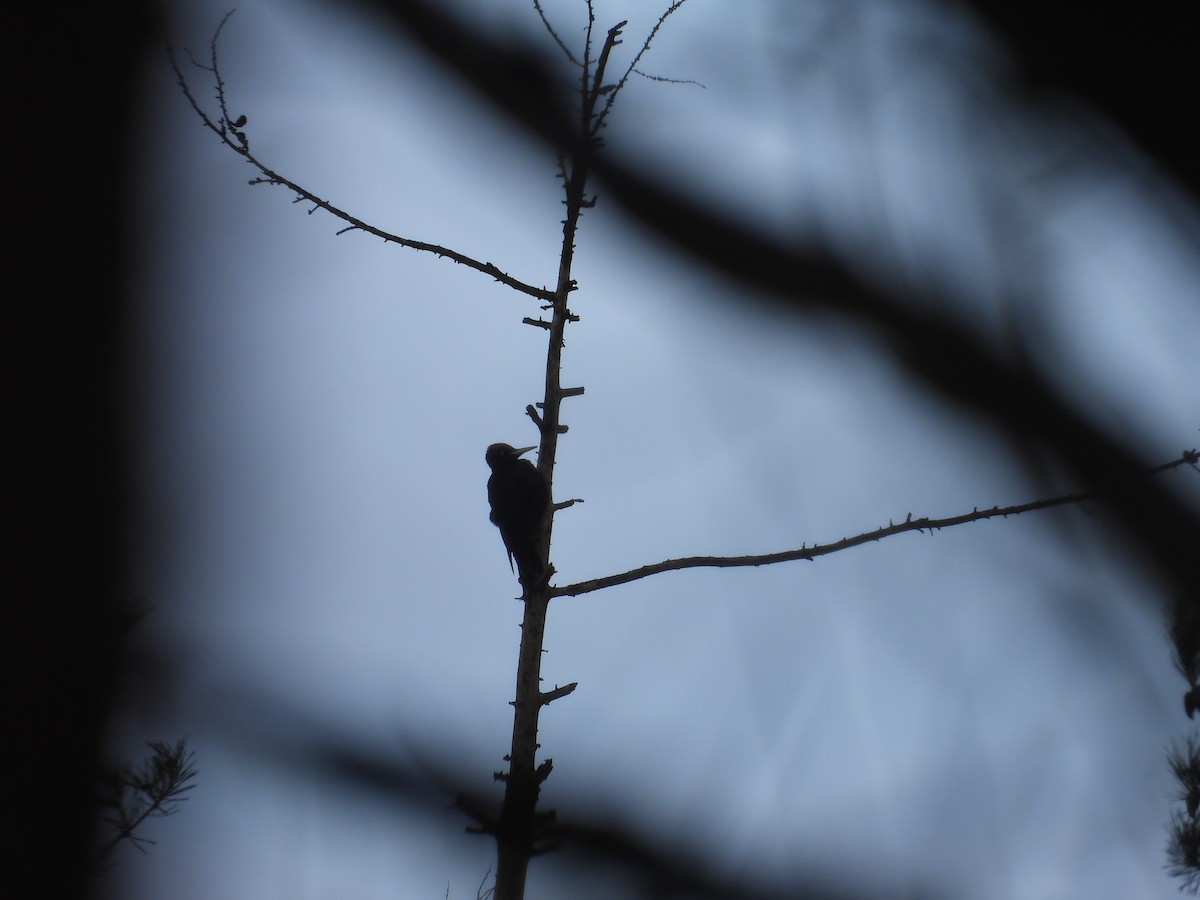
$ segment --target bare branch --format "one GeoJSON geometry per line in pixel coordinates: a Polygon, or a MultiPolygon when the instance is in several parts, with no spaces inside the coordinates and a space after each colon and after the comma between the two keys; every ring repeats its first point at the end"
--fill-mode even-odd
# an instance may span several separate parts
{"type": "MultiPolygon", "coordinates": [[[[878,529],[831,543],[772,553],[741,556],[698,556],[667,560],[617,574],[559,587],[551,587],[551,597],[576,596],[638,580],[668,571],[700,567],[754,567],[798,560],[809,560],[910,531],[930,531],[997,517],[1005,517],[1084,501],[1097,496],[1092,492],[1082,492],[1013,506],[992,508],[940,519],[921,518],[913,519],[911,513],[900,524],[891,523],[878,529]]],[[[1157,474],[1185,464],[1195,468],[1200,460],[1200,452],[1194,449],[1183,452],[1179,458],[1148,470],[1147,475],[1157,474]]]]}
{"type": "Polygon", "coordinates": [[[570,62],[578,66],[584,65],[573,54],[560,37],[549,21],[542,8],[539,0],[533,0],[533,4],[534,8],[547,31],[563,53],[570,62]]]}
{"type": "Polygon", "coordinates": [[[244,130],[247,119],[244,115],[233,118],[229,112],[224,83],[219,70],[217,49],[220,33],[232,13],[223,18],[212,39],[210,51],[211,65],[206,66],[193,61],[194,66],[210,73],[214,81],[219,113],[215,119],[208,114],[196,99],[171,47],[166,49],[180,88],[206,128],[213,132],[225,145],[241,156],[260,172],[262,176],[249,180],[251,185],[265,184],[285,187],[296,195],[296,202],[312,203],[311,213],[319,209],[347,223],[347,227],[337,231],[338,235],[353,231],[361,231],[378,237],[387,242],[442,257],[480,272],[513,289],[542,301],[552,301],[555,295],[552,291],[523,282],[507,274],[491,262],[484,262],[443,246],[400,236],[383,230],[369,224],[271,169],[258,159],[249,149],[249,142],[244,130]]]}
{"type": "Polygon", "coordinates": [[[706,89],[706,85],[698,81],[691,79],[681,79],[651,74],[635,68],[631,72],[651,81],[672,84],[691,85],[706,89]]]}
{"type": "MultiPolygon", "coordinates": [[[[592,48],[592,38],[595,21],[595,15],[592,0],[586,0],[587,12],[587,23],[585,33],[580,89],[580,97],[586,100],[590,87],[588,81],[592,66],[591,52],[592,48]]],[[[586,130],[587,123],[586,119],[583,124],[586,130]]]]}

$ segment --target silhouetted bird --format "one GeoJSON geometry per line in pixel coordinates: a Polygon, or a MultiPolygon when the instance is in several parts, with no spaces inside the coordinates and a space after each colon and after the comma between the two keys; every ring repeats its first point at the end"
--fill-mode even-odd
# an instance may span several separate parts
{"type": "Polygon", "coordinates": [[[537,547],[539,530],[550,504],[550,491],[545,479],[530,461],[519,458],[534,447],[516,448],[504,443],[495,443],[488,447],[485,458],[492,471],[487,487],[491,510],[490,519],[499,529],[509,557],[510,569],[516,563],[515,569],[523,586],[534,585],[542,575],[543,569],[537,547]]]}

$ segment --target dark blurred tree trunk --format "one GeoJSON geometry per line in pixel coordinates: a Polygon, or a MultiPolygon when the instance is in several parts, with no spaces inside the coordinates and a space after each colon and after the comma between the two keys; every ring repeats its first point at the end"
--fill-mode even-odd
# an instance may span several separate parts
{"type": "Polygon", "coordinates": [[[105,719],[111,705],[120,628],[117,624],[127,486],[124,470],[121,347],[125,324],[126,255],[135,251],[126,227],[135,79],[151,33],[149,12],[138,3],[109,6],[32,4],[13,11],[9,20],[15,69],[9,75],[18,103],[8,116],[10,247],[5,297],[16,326],[10,325],[8,447],[7,557],[13,562],[8,579],[7,721],[8,779],[18,798],[5,803],[8,837],[16,867],[7,869],[7,880],[28,897],[72,898],[85,893],[95,812],[95,777],[105,719]]]}

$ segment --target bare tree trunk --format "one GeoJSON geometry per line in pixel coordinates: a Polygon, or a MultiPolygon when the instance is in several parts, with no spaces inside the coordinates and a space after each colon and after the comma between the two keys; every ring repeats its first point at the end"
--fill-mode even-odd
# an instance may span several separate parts
{"type": "MultiPolygon", "coordinates": [[[[523,900],[528,861],[543,848],[537,842],[554,816],[552,810],[538,814],[536,807],[541,784],[554,767],[551,759],[536,763],[538,725],[540,708],[575,689],[574,683],[544,693],[541,689],[540,667],[547,611],[551,594],[548,582],[554,571],[548,560],[555,509],[552,505],[538,544],[547,577],[539,584],[527,586],[514,705],[514,723],[508,773],[498,775],[507,786],[497,830],[498,860],[494,900],[523,900]]],[[[578,321],[567,305],[575,285],[571,275],[577,230],[582,211],[592,204],[586,198],[589,161],[597,142],[596,133],[603,123],[597,116],[597,101],[605,92],[603,80],[609,53],[618,42],[622,23],[609,30],[593,73],[585,58],[581,82],[580,130],[577,146],[562,155],[560,169],[564,184],[566,215],[564,219],[559,269],[550,322],[525,319],[528,323],[549,330],[544,395],[540,413],[531,406],[526,411],[541,430],[538,469],[552,486],[558,436],[568,428],[560,423],[562,398],[583,394],[583,387],[562,388],[560,377],[563,338],[567,322],[578,321]]]]}
{"type": "Polygon", "coordinates": [[[534,852],[536,805],[541,781],[549,774],[551,764],[548,760],[539,768],[535,765],[538,719],[543,702],[540,689],[540,662],[549,592],[543,588],[527,596],[522,632],[514,713],[514,725],[509,771],[504,777],[506,784],[505,796],[497,831],[498,855],[495,900],[516,900],[523,897],[528,862],[534,852]]]}

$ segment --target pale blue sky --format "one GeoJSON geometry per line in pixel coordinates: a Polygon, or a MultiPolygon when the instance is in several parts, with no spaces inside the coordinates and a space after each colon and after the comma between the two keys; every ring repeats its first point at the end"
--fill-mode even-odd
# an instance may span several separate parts
{"type": "MultiPolygon", "coordinates": [[[[202,130],[159,56],[147,60],[139,165],[142,235],[134,383],[142,419],[140,556],[129,589],[154,607],[143,634],[174,666],[152,705],[121,723],[120,745],[190,733],[201,775],[184,811],[154,828],[150,855],[129,854],[116,877],[121,897],[199,899],[471,897],[493,859],[491,840],[463,835],[460,814],[420,821],[263,757],[244,738],[274,724],[245,711],[263,701],[304,719],[319,733],[404,759],[409,749],[452,754],[486,792],[508,746],[520,606],[498,534],[487,520],[485,446],[537,442],[522,409],[540,398],[545,334],[520,323],[537,305],[460,266],[351,234],[276,188],[246,186],[254,171],[202,130]]],[[[925,887],[977,898],[1172,897],[1163,851],[1171,791],[1163,747],[1188,733],[1152,587],[1083,512],[1068,510],[902,537],[815,561],[757,569],[673,573],[551,605],[543,677],[580,688],[543,713],[542,750],[557,763],[542,797],[559,811],[600,798],[621,819],[677,837],[725,873],[845,875],[850,889],[925,887]]],[[[1196,442],[1200,407],[1195,210],[1166,209],[1154,171],[1104,129],[998,101],[994,50],[963,21],[923,3],[690,3],[666,25],[643,68],[706,86],[630,83],[607,137],[767,228],[823,235],[872,265],[873,277],[954,284],[961,314],[993,333],[1017,333],[1101,422],[1137,435],[1147,461],[1166,461],[1196,442]]],[[[587,501],[558,515],[552,557],[563,584],[681,555],[762,552],[843,538],[912,515],[942,516],[1042,496],[999,432],[928,397],[873,346],[837,323],[779,322],[743,301],[742,289],[674,257],[603,200],[583,219],[563,379],[588,391],[567,403],[554,493],[587,501]]],[[[376,226],[491,261],[525,282],[553,284],[562,214],[552,155],[479,107],[412,48],[388,42],[374,23],[324,5],[246,0],[226,28],[221,50],[233,114],[247,114],[251,146],[267,164],[376,226]]],[[[201,56],[225,7],[197,0],[178,7],[172,37],[201,56]]],[[[627,52],[652,23],[657,5],[596,0],[599,27],[629,17],[627,52]]],[[[529,898],[613,896],[612,885],[564,887],[535,860],[529,898]]],[[[543,37],[527,2],[473,3],[502,26],[543,37]]],[[[544,3],[568,43],[581,34],[583,3],[544,3]]],[[[1197,478],[1171,474],[1200,502],[1197,478]]]]}

